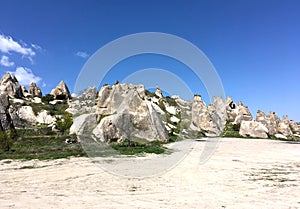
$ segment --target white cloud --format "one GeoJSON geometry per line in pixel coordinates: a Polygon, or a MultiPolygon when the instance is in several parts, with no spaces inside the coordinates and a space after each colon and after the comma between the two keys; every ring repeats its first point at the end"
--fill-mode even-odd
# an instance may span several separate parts
{"type": "Polygon", "coordinates": [[[20,41],[21,43],[18,42],[14,40],[13,39],[12,37],[3,35],[4,34],[0,34],[0,51],[4,53],[16,52],[26,56],[33,56],[36,54],[33,50],[32,48],[26,47],[26,44],[25,44],[20,41]]]}
{"type": "Polygon", "coordinates": [[[42,47],[36,44],[31,44],[31,47],[38,51],[42,51],[44,49],[42,47]]]}
{"type": "Polygon", "coordinates": [[[14,62],[12,62],[8,59],[10,58],[8,57],[4,55],[3,55],[0,61],[0,64],[6,67],[10,67],[14,65],[14,62]]]}
{"type": "Polygon", "coordinates": [[[82,58],[86,58],[90,56],[89,55],[87,52],[80,51],[75,54],[75,55],[82,58]]]}
{"type": "Polygon", "coordinates": [[[27,86],[32,82],[38,83],[38,82],[42,80],[43,79],[33,74],[32,70],[28,68],[22,67],[17,67],[15,72],[9,72],[14,75],[15,75],[21,85],[27,86]]]}

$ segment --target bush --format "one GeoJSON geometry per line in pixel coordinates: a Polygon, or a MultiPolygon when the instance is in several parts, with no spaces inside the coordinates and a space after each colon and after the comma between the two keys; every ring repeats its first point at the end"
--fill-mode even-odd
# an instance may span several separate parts
{"type": "Polygon", "coordinates": [[[43,103],[49,104],[49,102],[54,100],[54,96],[49,94],[44,95],[46,96],[42,96],[42,99],[41,99],[43,103]]]}
{"type": "Polygon", "coordinates": [[[72,115],[70,113],[66,113],[61,117],[63,118],[57,117],[56,120],[56,127],[64,136],[64,134],[68,134],[70,128],[73,123],[72,115]]]}

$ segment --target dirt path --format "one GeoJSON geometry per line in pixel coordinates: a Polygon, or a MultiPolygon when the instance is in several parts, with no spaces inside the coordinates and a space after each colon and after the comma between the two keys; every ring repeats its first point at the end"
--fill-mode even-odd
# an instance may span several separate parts
{"type": "Polygon", "coordinates": [[[0,161],[0,208],[129,208],[300,208],[300,144],[269,140],[223,139],[217,150],[208,162],[203,165],[199,165],[199,157],[204,146],[204,142],[195,142],[192,150],[186,158],[176,167],[163,175],[140,179],[119,177],[105,172],[87,158],[75,158],[50,161],[29,161],[25,162],[15,161],[9,163],[7,160],[0,161]]]}

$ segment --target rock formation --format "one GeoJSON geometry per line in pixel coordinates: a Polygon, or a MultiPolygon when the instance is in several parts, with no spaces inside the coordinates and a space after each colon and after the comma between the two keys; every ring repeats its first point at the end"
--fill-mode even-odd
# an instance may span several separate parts
{"type": "Polygon", "coordinates": [[[226,123],[231,123],[230,133],[239,131],[239,135],[262,138],[275,137],[279,139],[291,139],[295,137],[300,137],[300,125],[286,116],[282,120],[273,112],[266,114],[258,109],[255,122],[249,110],[241,101],[237,104],[229,97],[223,102],[222,97],[214,98],[212,104],[206,105],[200,95],[195,95],[192,103],[184,100],[177,96],[164,97],[161,90],[157,85],[155,93],[145,90],[143,85],[121,84],[117,81],[113,86],[104,85],[99,92],[95,87],[89,87],[80,95],[72,98],[66,84],[62,81],[50,92],[55,98],[41,98],[42,94],[41,90],[35,83],[31,83],[27,92],[26,87],[21,87],[14,75],[7,73],[0,79],[0,131],[5,131],[14,128],[34,127],[38,124],[46,124],[50,127],[55,127],[56,119],[62,115],[52,115],[58,112],[55,108],[60,105],[60,100],[68,100],[69,107],[66,111],[72,114],[74,118],[70,132],[79,135],[89,134],[96,140],[106,142],[121,141],[125,139],[151,141],[155,140],[168,141],[170,136],[174,141],[174,136],[184,138],[194,138],[202,135],[211,136],[220,136],[226,123]]]}
{"type": "Polygon", "coordinates": [[[101,141],[121,141],[125,139],[132,139],[137,138],[149,141],[157,140],[164,141],[168,141],[168,133],[162,121],[161,114],[155,110],[159,107],[153,108],[154,104],[146,99],[145,89],[143,85],[138,85],[116,84],[111,87],[107,85],[103,86],[99,92],[97,108],[96,112],[101,120],[93,132],[96,137],[101,141]]]}
{"type": "Polygon", "coordinates": [[[22,89],[15,76],[10,74],[11,73],[7,73],[1,78],[0,83],[0,94],[5,93],[9,94],[8,95],[8,96],[16,98],[21,98],[24,96],[22,90],[22,89]]]}
{"type": "Polygon", "coordinates": [[[229,97],[227,97],[226,102],[226,107],[227,117],[229,122],[233,122],[235,124],[239,124],[243,121],[249,121],[253,120],[253,118],[247,106],[244,106],[242,102],[239,102],[238,105],[229,97]]]}
{"type": "Polygon", "coordinates": [[[8,94],[5,93],[1,93],[0,96],[0,131],[4,131],[8,130],[15,127],[9,113],[9,106],[10,106],[9,102],[9,98],[8,94]]]}
{"type": "Polygon", "coordinates": [[[295,121],[291,120],[289,121],[289,125],[290,127],[292,132],[299,135],[300,133],[300,128],[298,124],[297,126],[297,123],[295,121]]]}
{"type": "Polygon", "coordinates": [[[223,130],[226,120],[226,114],[225,110],[224,105],[221,98],[218,98],[214,100],[213,104],[206,106],[204,102],[202,101],[202,97],[199,95],[195,95],[193,100],[192,107],[192,127],[196,127],[198,131],[203,132],[207,135],[210,136],[212,135],[217,136],[221,134],[223,130]]]}
{"type": "Polygon", "coordinates": [[[278,133],[280,133],[286,136],[292,136],[293,133],[292,132],[290,128],[290,121],[287,116],[285,116],[282,121],[278,124],[278,133]]]}
{"type": "Polygon", "coordinates": [[[267,115],[263,112],[260,110],[257,111],[256,120],[257,122],[261,122],[264,126],[265,125],[268,130],[270,136],[271,135],[276,135],[274,134],[278,133],[278,126],[280,122],[280,120],[278,116],[273,112],[272,111],[267,115]]]}
{"type": "Polygon", "coordinates": [[[239,133],[241,136],[248,137],[263,138],[268,138],[268,130],[262,123],[254,121],[242,121],[240,127],[239,133]]]}
{"type": "Polygon", "coordinates": [[[37,83],[31,82],[29,86],[28,93],[32,95],[34,97],[41,97],[42,95],[41,89],[35,84],[37,83]]]}
{"type": "Polygon", "coordinates": [[[97,88],[93,87],[88,87],[81,95],[77,96],[73,95],[72,100],[69,105],[69,107],[66,111],[70,113],[75,116],[76,115],[84,114],[89,113],[94,113],[96,110],[97,100],[98,96],[98,92],[97,88]]]}
{"type": "Polygon", "coordinates": [[[67,86],[64,81],[61,81],[56,87],[56,88],[51,91],[50,94],[54,96],[55,99],[60,100],[64,100],[71,99],[71,95],[67,86]]]}

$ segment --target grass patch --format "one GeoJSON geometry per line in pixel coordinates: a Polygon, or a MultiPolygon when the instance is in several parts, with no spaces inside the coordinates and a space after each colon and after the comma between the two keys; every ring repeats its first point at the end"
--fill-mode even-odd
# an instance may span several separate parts
{"type": "Polygon", "coordinates": [[[45,160],[52,159],[66,158],[72,156],[86,156],[86,153],[82,149],[80,143],[70,144],[65,143],[65,139],[69,136],[62,136],[54,137],[54,136],[47,138],[40,136],[39,137],[35,137],[19,139],[14,142],[9,151],[0,151],[0,160],[5,159],[24,159],[28,160],[35,159],[45,160]]]}
{"type": "Polygon", "coordinates": [[[138,142],[127,140],[122,141],[124,142],[118,143],[111,143],[110,146],[114,149],[120,152],[120,154],[125,155],[138,155],[142,154],[147,153],[161,154],[168,153],[169,150],[163,146],[164,143],[158,141],[146,142],[138,142]]]}
{"type": "Polygon", "coordinates": [[[241,138],[245,138],[239,134],[240,125],[238,124],[232,124],[231,122],[227,122],[224,128],[224,130],[222,136],[225,137],[241,138]]]}

